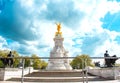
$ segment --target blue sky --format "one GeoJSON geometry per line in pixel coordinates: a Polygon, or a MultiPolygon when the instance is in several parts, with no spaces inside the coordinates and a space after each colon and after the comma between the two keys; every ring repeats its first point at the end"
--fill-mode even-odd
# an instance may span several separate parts
{"type": "Polygon", "coordinates": [[[47,57],[48,57],[50,52],[54,45],[54,41],[53,40],[56,30],[56,22],[60,22],[62,25],[62,29],[64,40],[64,45],[65,49],[69,51],[69,56],[75,56],[79,54],[87,54],[90,56],[95,57],[100,57],[104,55],[105,50],[108,50],[111,56],[115,54],[120,57],[120,20],[120,0],[65,0],[14,0],[0,0],[0,49],[3,50],[15,50],[19,52],[22,56],[26,55],[30,56],[32,54],[36,54],[40,56],[47,57]]]}

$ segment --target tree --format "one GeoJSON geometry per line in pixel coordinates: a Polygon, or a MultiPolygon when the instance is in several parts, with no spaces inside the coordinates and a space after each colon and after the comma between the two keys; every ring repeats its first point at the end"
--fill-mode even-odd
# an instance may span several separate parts
{"type": "Polygon", "coordinates": [[[24,67],[29,67],[30,65],[31,60],[30,60],[28,56],[25,57],[25,62],[24,67]]]}
{"type": "MultiPolygon", "coordinates": [[[[0,57],[7,58],[8,53],[9,55],[9,50],[0,50],[0,57]]],[[[14,60],[13,58],[14,63],[13,66],[16,67],[18,66],[20,60],[15,58],[14,60]]],[[[19,57],[19,55],[17,51],[12,51],[12,53],[14,56],[15,57],[19,57]]],[[[0,67],[2,64],[1,62],[0,67]]],[[[4,64],[4,63],[3,62],[3,64],[4,64]]]]}
{"type": "Polygon", "coordinates": [[[16,67],[17,67],[20,62],[20,59],[16,59],[15,57],[19,57],[19,53],[16,51],[12,51],[13,56],[14,54],[14,59],[13,60],[14,62],[13,66],[16,67]]]}
{"type": "Polygon", "coordinates": [[[82,54],[83,55],[79,55],[72,60],[71,65],[73,68],[74,69],[81,69],[86,67],[87,66],[92,66],[91,61],[92,63],[92,61],[88,55],[82,54]]]}
{"type": "Polygon", "coordinates": [[[3,62],[0,60],[0,68],[3,68],[4,66],[3,62]]]}
{"type": "Polygon", "coordinates": [[[10,52],[7,50],[0,50],[0,57],[4,57],[4,58],[8,56],[6,55],[10,52]]]}
{"type": "Polygon", "coordinates": [[[33,54],[32,57],[33,58],[34,58],[32,62],[33,65],[32,65],[34,69],[40,69],[41,67],[41,61],[39,57],[37,55],[33,54]]]}
{"type": "Polygon", "coordinates": [[[48,64],[48,63],[43,60],[41,62],[41,69],[46,69],[46,68],[48,64]]]}
{"type": "Polygon", "coordinates": [[[45,61],[40,59],[37,55],[33,54],[32,57],[33,58],[34,58],[32,61],[33,65],[32,65],[34,69],[45,69],[47,66],[47,62],[45,62],[45,61]]]}
{"type": "Polygon", "coordinates": [[[3,61],[6,56],[8,51],[4,50],[5,51],[1,50],[0,51],[0,57],[3,57],[1,58],[0,59],[0,68],[6,67],[5,66],[4,64],[3,61]]]}

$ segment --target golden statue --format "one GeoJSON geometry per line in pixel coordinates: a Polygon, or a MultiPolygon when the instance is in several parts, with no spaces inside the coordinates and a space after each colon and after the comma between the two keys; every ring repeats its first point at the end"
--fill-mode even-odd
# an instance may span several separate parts
{"type": "Polygon", "coordinates": [[[61,35],[62,35],[61,28],[61,24],[60,23],[56,23],[57,27],[57,30],[56,35],[60,34],[61,35]]]}
{"type": "Polygon", "coordinates": [[[61,24],[59,23],[57,24],[56,22],[58,32],[60,32],[61,28],[61,24]]]}

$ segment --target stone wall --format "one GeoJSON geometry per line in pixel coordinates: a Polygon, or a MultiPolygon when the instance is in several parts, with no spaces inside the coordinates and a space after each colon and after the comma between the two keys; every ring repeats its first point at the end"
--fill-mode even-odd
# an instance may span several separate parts
{"type": "Polygon", "coordinates": [[[4,80],[4,78],[5,68],[0,68],[0,80],[4,80]]]}
{"type": "MultiPolygon", "coordinates": [[[[22,69],[16,68],[1,68],[0,73],[0,79],[1,81],[9,79],[15,77],[21,77],[22,75],[22,69]]],[[[33,68],[32,67],[28,67],[24,69],[24,75],[28,74],[33,72],[33,68]]]]}

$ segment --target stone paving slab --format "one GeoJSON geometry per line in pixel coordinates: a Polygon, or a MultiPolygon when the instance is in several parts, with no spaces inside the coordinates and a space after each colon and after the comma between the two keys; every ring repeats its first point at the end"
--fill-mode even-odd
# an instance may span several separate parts
{"type": "MultiPolygon", "coordinates": [[[[89,81],[88,83],[120,83],[120,80],[110,80],[108,81],[89,81]]],[[[0,81],[0,83],[20,83],[22,82],[9,81],[0,81]]],[[[26,83],[54,83],[52,82],[23,82],[26,83]]],[[[53,82],[56,83],[83,83],[83,82],[53,82]]],[[[84,83],[87,83],[85,82],[84,83]]]]}

